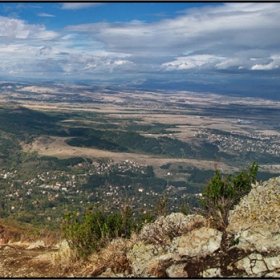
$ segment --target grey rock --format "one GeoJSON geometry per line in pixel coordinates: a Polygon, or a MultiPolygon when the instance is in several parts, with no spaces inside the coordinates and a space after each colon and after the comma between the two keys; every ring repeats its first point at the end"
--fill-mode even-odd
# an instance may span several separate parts
{"type": "Polygon", "coordinates": [[[203,277],[206,278],[214,278],[221,277],[221,272],[220,268],[212,268],[208,269],[204,271],[203,272],[203,277]]]}
{"type": "Polygon", "coordinates": [[[271,270],[279,269],[280,267],[280,255],[272,257],[266,257],[264,258],[264,262],[266,263],[268,270],[273,271],[271,270]]]}
{"type": "Polygon", "coordinates": [[[263,261],[258,260],[254,262],[252,268],[252,272],[255,274],[259,275],[260,273],[267,272],[267,268],[264,262],[265,261],[263,261]]]}
{"type": "Polygon", "coordinates": [[[187,278],[188,276],[187,272],[184,269],[186,265],[186,263],[181,263],[177,264],[175,263],[166,269],[166,274],[167,272],[168,277],[173,278],[187,278]]]}
{"type": "Polygon", "coordinates": [[[127,253],[127,257],[130,261],[132,266],[133,274],[137,277],[150,277],[152,276],[148,269],[148,265],[151,261],[156,260],[158,256],[159,257],[166,254],[167,253],[167,249],[160,245],[149,244],[145,244],[142,242],[138,242],[140,243],[135,244],[131,250],[127,253]]]}
{"type": "Polygon", "coordinates": [[[139,235],[139,239],[150,243],[152,242],[156,244],[159,243],[163,244],[169,242],[173,237],[179,236],[192,230],[192,229],[199,228],[206,225],[206,219],[200,215],[185,215],[181,213],[173,213],[165,217],[161,216],[153,223],[145,225],[141,231],[139,235]]]}
{"type": "Polygon", "coordinates": [[[174,238],[172,242],[172,245],[170,249],[171,252],[177,252],[180,256],[199,257],[205,256],[210,254],[219,249],[222,237],[222,233],[215,229],[204,227],[194,230],[182,236],[174,238]]]}
{"type": "Polygon", "coordinates": [[[194,276],[211,278],[220,277],[280,277],[280,176],[261,183],[254,184],[250,193],[241,199],[240,203],[229,213],[229,224],[227,228],[227,239],[222,240],[222,232],[209,227],[206,219],[199,215],[184,215],[180,213],[174,213],[165,217],[160,217],[153,223],[145,225],[140,234],[137,243],[126,253],[132,267],[132,277],[156,277],[185,278],[194,276]],[[222,241],[228,242],[225,247],[220,245],[222,241]],[[223,268],[218,266],[227,260],[223,268]],[[223,276],[224,269],[228,270],[223,276]],[[234,240],[233,244],[230,238],[234,240]]]}

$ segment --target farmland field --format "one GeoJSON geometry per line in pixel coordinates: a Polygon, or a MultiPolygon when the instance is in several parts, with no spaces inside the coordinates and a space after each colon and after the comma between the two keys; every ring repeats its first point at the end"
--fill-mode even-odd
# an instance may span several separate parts
{"type": "MultiPolygon", "coordinates": [[[[56,84],[38,85],[18,84],[13,86],[2,83],[0,115],[0,147],[3,184],[0,191],[9,199],[2,206],[3,213],[15,203],[25,213],[37,208],[43,218],[58,219],[58,213],[71,209],[82,209],[82,204],[86,203],[108,201],[108,205],[119,205],[124,196],[140,209],[144,204],[148,207],[153,204],[153,197],[167,192],[174,208],[179,207],[180,201],[186,197],[190,198],[201,192],[202,187],[213,174],[214,169],[218,167],[224,174],[233,173],[248,167],[254,160],[260,165],[259,181],[280,174],[280,102],[254,98],[230,97],[207,93],[203,94],[184,91],[143,91],[117,90],[79,85],[56,84]],[[11,184],[17,188],[29,185],[32,190],[28,202],[20,202],[20,191],[7,189],[11,184]],[[45,203],[52,211],[37,205],[47,192],[51,198],[45,203]]],[[[31,216],[16,214],[9,209],[9,214],[20,220],[33,221],[31,216]]],[[[197,204],[191,199],[192,205],[197,204]]]]}

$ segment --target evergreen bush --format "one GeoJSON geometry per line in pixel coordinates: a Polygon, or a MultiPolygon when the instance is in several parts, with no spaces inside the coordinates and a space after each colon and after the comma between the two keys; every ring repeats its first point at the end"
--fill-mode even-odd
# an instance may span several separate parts
{"type": "Polygon", "coordinates": [[[229,212],[233,207],[234,205],[238,204],[241,198],[250,192],[252,183],[255,183],[256,178],[258,169],[258,164],[255,162],[253,162],[248,171],[241,170],[236,176],[229,175],[222,178],[220,171],[216,169],[214,175],[207,184],[206,184],[202,193],[202,199],[200,199],[200,204],[205,212],[207,216],[212,217],[217,227],[218,228],[223,230],[227,227],[228,223],[228,218],[229,212]]]}
{"type": "Polygon", "coordinates": [[[69,212],[62,217],[62,235],[67,241],[71,249],[74,249],[77,253],[79,257],[85,257],[94,251],[97,251],[113,239],[119,237],[129,238],[132,232],[137,230],[141,225],[136,222],[136,220],[132,219],[133,213],[132,209],[128,206],[124,205],[119,213],[106,213],[97,207],[88,207],[85,215],[82,217],[77,217],[77,211],[69,212]]]}

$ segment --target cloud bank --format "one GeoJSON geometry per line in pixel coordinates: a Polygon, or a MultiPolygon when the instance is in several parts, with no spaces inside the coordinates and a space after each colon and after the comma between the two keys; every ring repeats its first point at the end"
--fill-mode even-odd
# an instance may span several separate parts
{"type": "MultiPolygon", "coordinates": [[[[280,38],[279,34],[280,26],[280,14],[279,3],[259,3],[229,3],[218,6],[206,6],[198,8],[186,9],[173,18],[166,18],[151,22],[135,20],[128,22],[99,22],[65,26],[59,30],[49,30],[43,25],[31,24],[19,19],[4,17],[0,17],[0,36],[1,40],[0,55],[1,60],[0,73],[33,75],[37,73],[49,77],[90,78],[97,78],[107,80],[121,77],[132,82],[139,81],[147,81],[150,77],[164,80],[171,76],[174,81],[183,79],[184,75],[192,75],[196,73],[214,75],[218,73],[254,75],[261,72],[279,71],[280,59],[280,38]]],[[[97,3],[65,3],[60,7],[65,10],[87,8],[97,3]]],[[[39,16],[44,17],[54,17],[50,14],[42,12],[39,16]]]]}

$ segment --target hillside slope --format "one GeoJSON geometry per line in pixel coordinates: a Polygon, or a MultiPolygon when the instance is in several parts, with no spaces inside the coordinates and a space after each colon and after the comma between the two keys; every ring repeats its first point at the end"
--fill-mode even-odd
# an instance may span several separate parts
{"type": "Polygon", "coordinates": [[[280,210],[280,176],[254,185],[250,193],[241,200],[230,213],[228,227],[224,233],[210,226],[210,221],[199,215],[184,215],[180,213],[173,213],[165,217],[160,217],[153,223],[145,225],[139,235],[135,235],[129,240],[119,238],[114,240],[98,253],[93,254],[85,261],[75,259],[75,255],[69,248],[66,242],[62,241],[58,244],[48,246],[40,240],[34,243],[5,243],[0,246],[0,274],[4,277],[72,277],[173,277],[177,278],[184,277],[196,278],[205,277],[280,277],[280,228],[279,224],[280,210]]]}

